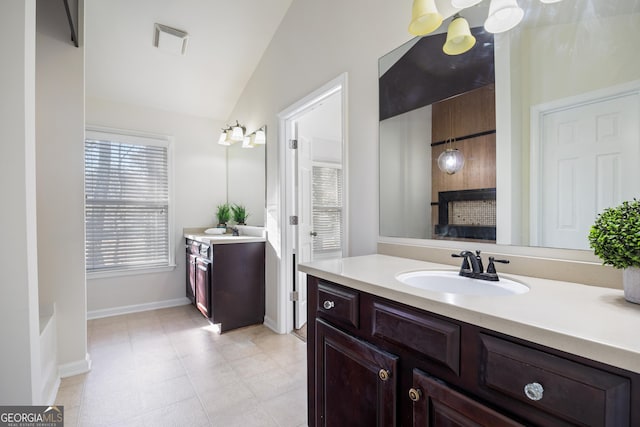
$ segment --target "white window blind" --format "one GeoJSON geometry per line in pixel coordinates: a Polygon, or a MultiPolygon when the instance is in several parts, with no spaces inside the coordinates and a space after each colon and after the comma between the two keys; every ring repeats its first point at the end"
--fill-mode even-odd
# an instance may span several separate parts
{"type": "Polygon", "coordinates": [[[317,166],[313,165],[313,192],[312,196],[313,212],[313,231],[318,234],[313,240],[313,251],[319,253],[324,252],[339,251],[342,247],[342,171],[340,168],[328,166],[317,166]]]}
{"type": "Polygon", "coordinates": [[[88,272],[134,269],[166,266],[170,265],[168,143],[162,140],[96,132],[87,132],[85,143],[86,245],[86,267],[88,272]]]}

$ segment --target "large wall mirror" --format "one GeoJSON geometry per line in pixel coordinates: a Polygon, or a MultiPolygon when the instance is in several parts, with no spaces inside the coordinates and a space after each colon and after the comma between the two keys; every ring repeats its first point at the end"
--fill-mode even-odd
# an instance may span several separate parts
{"type": "MultiPolygon", "coordinates": [[[[227,147],[227,199],[229,203],[245,206],[249,215],[247,219],[247,225],[258,226],[264,226],[265,222],[264,216],[266,201],[266,160],[265,155],[267,146],[263,144],[248,148],[244,148],[242,143],[237,143],[227,147]]],[[[267,144],[269,139],[267,132],[267,144]]]]}
{"type": "MultiPolygon", "coordinates": [[[[598,212],[640,195],[640,55],[636,54],[640,31],[640,0],[606,2],[599,0],[569,0],[545,5],[538,0],[519,0],[525,12],[524,20],[509,32],[488,36],[481,27],[488,10],[488,0],[464,11],[478,41],[469,52],[452,57],[439,53],[423,53],[422,62],[413,58],[429,38],[442,47],[444,33],[414,39],[380,59],[380,236],[391,237],[469,241],[584,250],[588,249],[587,233],[598,212]],[[439,169],[436,159],[446,148],[462,151],[465,161],[460,171],[450,174],[439,169]],[[397,71],[413,61],[417,66],[413,71],[397,71]]],[[[447,19],[439,31],[446,31],[447,19]]]]}

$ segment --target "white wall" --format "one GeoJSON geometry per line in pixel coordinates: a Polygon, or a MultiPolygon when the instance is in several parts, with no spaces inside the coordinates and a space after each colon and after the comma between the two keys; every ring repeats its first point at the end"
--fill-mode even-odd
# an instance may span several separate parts
{"type": "Polygon", "coordinates": [[[177,267],[171,272],[143,274],[105,278],[89,278],[87,282],[87,305],[90,317],[117,313],[117,307],[136,305],[140,308],[151,308],[156,304],[185,302],[185,265],[183,227],[215,226],[216,206],[226,201],[226,160],[225,147],[217,144],[220,129],[224,124],[210,119],[185,115],[90,98],[86,102],[86,124],[163,135],[172,136],[174,168],[173,191],[174,223],[173,234],[177,267]]]}
{"type": "Polygon", "coordinates": [[[40,379],[37,256],[36,223],[35,118],[35,0],[14,0],[0,2],[0,14],[2,21],[0,28],[0,53],[2,57],[2,66],[0,70],[0,167],[0,198],[2,205],[0,212],[0,325],[0,340],[2,347],[0,358],[0,405],[23,404],[40,404],[40,379]]]}
{"type": "MultiPolygon", "coordinates": [[[[295,0],[290,8],[230,117],[248,117],[258,123],[268,123],[270,143],[267,147],[267,194],[268,226],[270,235],[278,233],[280,195],[278,177],[277,114],[294,103],[344,72],[348,73],[347,147],[348,145],[349,223],[350,256],[376,252],[378,229],[378,58],[410,39],[407,29],[412,4],[410,0],[393,1],[381,0],[325,0],[321,1],[295,0]]],[[[267,275],[266,316],[275,319],[277,315],[276,286],[278,277],[277,264],[280,253],[280,239],[272,239],[267,250],[267,275]]]]}
{"type": "Polygon", "coordinates": [[[76,48],[70,40],[70,32],[64,7],[61,3],[47,0],[37,0],[36,111],[38,258],[40,305],[46,308],[56,303],[57,347],[57,358],[64,375],[86,371],[89,367],[85,361],[87,352],[86,325],[86,290],[84,248],[84,161],[83,152],[84,130],[84,46],[76,48]]]}

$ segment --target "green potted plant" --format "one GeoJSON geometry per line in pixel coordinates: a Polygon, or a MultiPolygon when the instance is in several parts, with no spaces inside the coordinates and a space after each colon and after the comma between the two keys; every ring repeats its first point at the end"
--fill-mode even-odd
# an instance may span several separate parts
{"type": "Polygon", "coordinates": [[[640,304],[640,201],[633,199],[633,201],[625,201],[619,206],[606,209],[597,216],[596,220],[589,233],[589,243],[595,254],[602,259],[604,264],[623,270],[623,283],[625,299],[631,302],[640,304]]]}
{"type": "Polygon", "coordinates": [[[232,212],[233,220],[239,225],[244,225],[246,224],[246,220],[249,215],[247,212],[245,207],[241,205],[235,204],[230,206],[232,212]]]}
{"type": "Polygon", "coordinates": [[[231,213],[229,204],[225,203],[224,204],[218,205],[216,214],[218,221],[218,227],[221,228],[226,228],[227,224],[229,221],[231,217],[231,213]]]}

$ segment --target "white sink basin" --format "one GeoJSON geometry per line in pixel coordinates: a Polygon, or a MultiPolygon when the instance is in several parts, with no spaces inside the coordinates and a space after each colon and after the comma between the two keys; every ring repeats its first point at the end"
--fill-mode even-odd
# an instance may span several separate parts
{"type": "Polygon", "coordinates": [[[495,282],[464,277],[459,275],[457,271],[448,271],[424,270],[403,273],[396,275],[397,280],[409,286],[432,291],[452,294],[465,295],[488,296],[502,296],[526,293],[530,290],[526,285],[509,279],[502,278],[495,282]]]}

